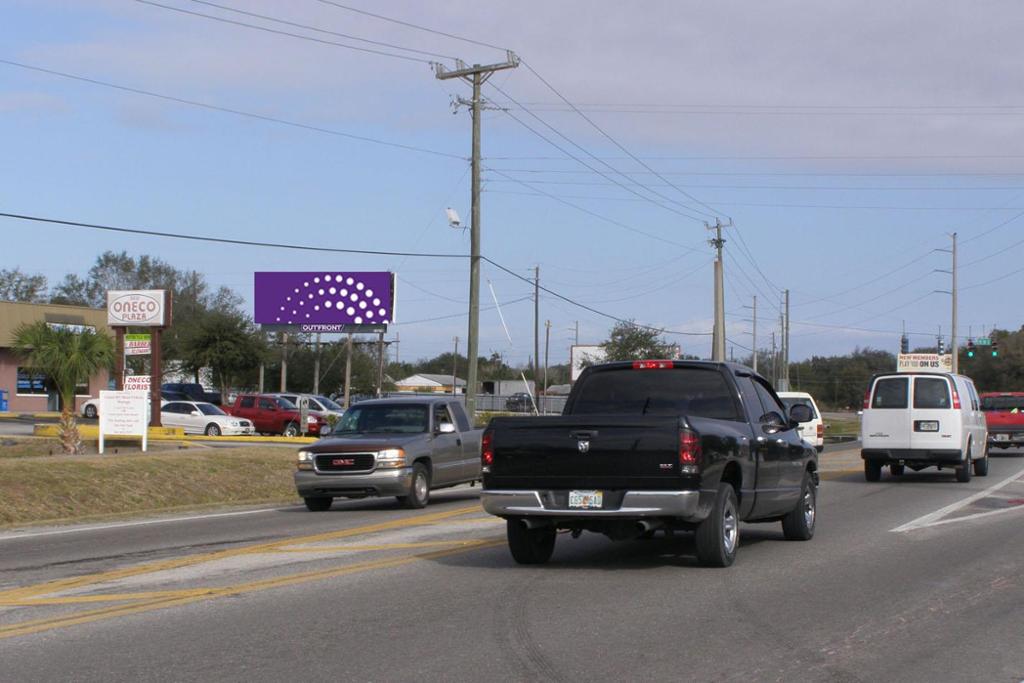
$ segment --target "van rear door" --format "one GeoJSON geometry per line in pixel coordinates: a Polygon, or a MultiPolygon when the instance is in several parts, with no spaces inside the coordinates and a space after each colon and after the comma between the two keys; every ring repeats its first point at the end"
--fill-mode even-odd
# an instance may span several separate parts
{"type": "Polygon", "coordinates": [[[910,376],[883,376],[876,379],[873,385],[869,404],[863,415],[862,422],[862,440],[864,448],[891,449],[910,449],[910,432],[911,428],[909,407],[910,383],[910,376]]]}
{"type": "Polygon", "coordinates": [[[946,377],[941,375],[913,377],[911,419],[911,449],[940,450],[960,449],[963,416],[959,407],[959,396],[955,389],[951,392],[950,380],[946,377]]]}

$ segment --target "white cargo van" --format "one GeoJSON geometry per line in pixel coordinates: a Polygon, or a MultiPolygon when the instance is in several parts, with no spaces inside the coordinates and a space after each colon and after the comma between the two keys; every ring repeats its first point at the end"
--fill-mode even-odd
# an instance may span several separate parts
{"type": "Polygon", "coordinates": [[[907,466],[916,471],[932,466],[955,468],[957,481],[968,482],[972,472],[980,477],[988,474],[987,430],[985,417],[973,382],[966,376],[949,374],[905,372],[874,376],[865,395],[861,431],[865,478],[869,481],[879,481],[883,467],[888,466],[891,474],[899,477],[907,466]]]}
{"type": "Polygon", "coordinates": [[[820,454],[824,448],[824,423],[820,412],[812,396],[805,392],[776,392],[787,409],[791,409],[794,405],[801,404],[810,408],[813,416],[811,421],[800,424],[798,428],[802,438],[815,447],[820,454]]]}

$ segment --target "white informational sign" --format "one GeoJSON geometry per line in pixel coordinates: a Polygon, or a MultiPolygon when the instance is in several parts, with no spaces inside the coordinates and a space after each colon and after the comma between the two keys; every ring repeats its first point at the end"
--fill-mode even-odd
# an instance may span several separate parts
{"type": "Polygon", "coordinates": [[[99,422],[99,454],[104,453],[105,436],[139,436],[142,440],[142,450],[146,452],[147,446],[149,411],[149,396],[147,392],[137,391],[100,391],[99,422]]]}
{"type": "Polygon", "coordinates": [[[151,388],[151,377],[148,375],[125,375],[123,385],[125,391],[139,391],[149,393],[151,388]]]}
{"type": "Polygon", "coordinates": [[[908,354],[899,354],[898,359],[897,372],[921,372],[952,373],[952,354],[910,353],[908,354]]]}
{"type": "Polygon", "coordinates": [[[591,364],[604,362],[606,358],[606,354],[604,348],[599,345],[573,345],[571,348],[571,381],[575,382],[578,378],[580,374],[587,365],[591,364]]]}
{"type": "Polygon", "coordinates": [[[124,337],[124,351],[126,356],[140,356],[151,355],[151,335],[147,334],[126,334],[124,337]]]}
{"type": "Polygon", "coordinates": [[[169,313],[167,305],[166,290],[130,290],[128,291],[107,291],[107,300],[108,325],[115,327],[131,326],[136,327],[165,327],[169,325],[169,313]]]}

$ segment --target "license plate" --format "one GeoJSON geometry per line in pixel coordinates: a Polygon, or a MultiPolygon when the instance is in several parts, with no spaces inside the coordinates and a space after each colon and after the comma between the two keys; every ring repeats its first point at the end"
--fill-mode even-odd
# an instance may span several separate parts
{"type": "Polygon", "coordinates": [[[939,431],[939,421],[919,421],[919,430],[923,432],[935,432],[939,431]]]}
{"type": "Polygon", "coordinates": [[[996,434],[994,438],[998,441],[1008,441],[1009,439],[1009,435],[1007,434],[996,434]]]}
{"type": "Polygon", "coordinates": [[[603,491],[587,491],[571,490],[569,493],[568,504],[570,508],[589,509],[601,508],[603,500],[603,491]]]}

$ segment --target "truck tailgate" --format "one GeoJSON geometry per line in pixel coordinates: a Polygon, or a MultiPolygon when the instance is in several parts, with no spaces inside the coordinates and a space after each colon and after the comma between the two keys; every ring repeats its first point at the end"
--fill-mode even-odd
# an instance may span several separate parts
{"type": "Polygon", "coordinates": [[[488,485],[503,488],[568,488],[676,490],[693,486],[692,479],[679,474],[679,445],[681,421],[680,417],[588,415],[532,418],[496,418],[492,420],[494,458],[488,485]]]}

